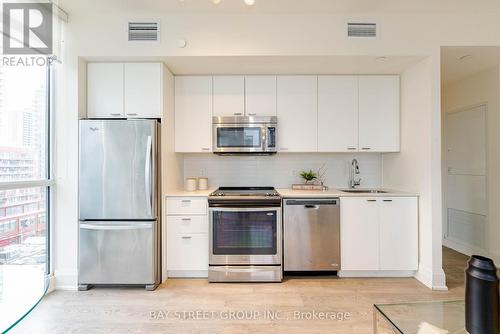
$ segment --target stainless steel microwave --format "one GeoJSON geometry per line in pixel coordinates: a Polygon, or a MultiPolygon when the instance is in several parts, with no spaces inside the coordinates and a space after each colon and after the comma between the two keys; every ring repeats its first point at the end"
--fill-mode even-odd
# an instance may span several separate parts
{"type": "Polygon", "coordinates": [[[277,116],[230,116],[228,117],[213,117],[213,152],[220,155],[231,154],[273,154],[277,152],[277,116]]]}

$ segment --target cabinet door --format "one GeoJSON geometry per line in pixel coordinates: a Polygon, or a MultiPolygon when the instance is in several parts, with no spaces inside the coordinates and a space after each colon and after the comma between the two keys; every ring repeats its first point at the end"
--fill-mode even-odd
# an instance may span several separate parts
{"type": "Polygon", "coordinates": [[[124,69],[124,88],[125,92],[124,97],[125,101],[124,105],[125,115],[128,118],[161,118],[162,110],[162,63],[126,63],[124,69]]]}
{"type": "Polygon", "coordinates": [[[175,152],[212,152],[212,77],[208,76],[177,76],[175,79],[175,152]]]}
{"type": "Polygon", "coordinates": [[[214,116],[243,116],[245,111],[244,110],[244,76],[213,76],[213,112],[214,116]]]}
{"type": "Polygon", "coordinates": [[[245,76],[245,114],[248,116],[276,116],[276,76],[245,76]]]}
{"type": "Polygon", "coordinates": [[[400,150],[400,101],[399,76],[359,76],[359,143],[360,151],[391,152],[396,152],[400,150]]]}
{"type": "Polygon", "coordinates": [[[373,198],[341,198],[341,208],[341,269],[357,271],[364,270],[379,270],[379,204],[377,199],[373,198]]]}
{"type": "Polygon", "coordinates": [[[278,76],[277,81],[277,111],[279,128],[278,135],[278,146],[280,152],[317,152],[317,76],[278,76]]]}
{"type": "Polygon", "coordinates": [[[123,85],[124,75],[124,63],[87,63],[87,116],[90,118],[124,118],[124,89],[123,85]]]}
{"type": "Polygon", "coordinates": [[[176,219],[171,216],[167,217],[167,271],[204,271],[208,270],[208,233],[191,233],[183,232],[183,228],[176,219]]]}
{"type": "Polygon", "coordinates": [[[417,197],[396,197],[394,198],[382,198],[380,203],[381,207],[380,216],[380,270],[418,270],[418,226],[417,197]]]}
{"type": "Polygon", "coordinates": [[[354,152],[358,150],[358,78],[355,76],[318,76],[318,151],[323,152],[354,152]]]}

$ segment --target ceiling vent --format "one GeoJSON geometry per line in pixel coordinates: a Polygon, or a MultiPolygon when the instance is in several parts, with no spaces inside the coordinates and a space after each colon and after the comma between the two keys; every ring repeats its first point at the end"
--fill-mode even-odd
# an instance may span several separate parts
{"type": "Polygon", "coordinates": [[[377,36],[377,24],[375,23],[360,23],[348,22],[347,25],[347,37],[351,38],[352,37],[357,37],[376,38],[377,36]]]}
{"type": "Polygon", "coordinates": [[[159,22],[128,22],[128,41],[146,41],[159,42],[159,29],[160,27],[159,22]]]}

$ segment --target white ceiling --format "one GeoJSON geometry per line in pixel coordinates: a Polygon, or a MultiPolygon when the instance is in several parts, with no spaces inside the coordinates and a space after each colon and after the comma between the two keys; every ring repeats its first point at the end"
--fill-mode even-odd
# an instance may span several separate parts
{"type": "MultiPolygon", "coordinates": [[[[419,11],[432,11],[441,10],[447,12],[451,10],[477,10],[478,2],[467,0],[426,0],[412,1],[390,0],[272,0],[255,0],[255,5],[250,7],[245,5],[243,0],[221,0],[220,4],[214,5],[212,0],[105,0],[52,0],[70,14],[76,11],[107,11],[112,10],[145,12],[143,11],[174,12],[193,12],[214,13],[221,12],[240,13],[268,13],[283,14],[287,13],[304,14],[312,13],[320,14],[384,12],[404,11],[408,12],[419,11]]],[[[481,6],[492,6],[496,8],[500,7],[498,0],[482,0],[481,6]]]]}
{"type": "Polygon", "coordinates": [[[87,61],[163,61],[175,75],[246,74],[363,74],[399,74],[422,59],[422,57],[408,56],[388,57],[382,61],[376,57],[364,56],[184,56],[180,57],[164,57],[138,58],[130,57],[112,58],[94,57],[86,58],[87,61]]]}
{"type": "Polygon", "coordinates": [[[500,47],[495,47],[475,46],[473,47],[443,47],[441,50],[441,72],[442,84],[445,85],[476,73],[496,66],[500,66],[500,47]],[[459,58],[467,55],[471,55],[462,60],[459,58]]]}

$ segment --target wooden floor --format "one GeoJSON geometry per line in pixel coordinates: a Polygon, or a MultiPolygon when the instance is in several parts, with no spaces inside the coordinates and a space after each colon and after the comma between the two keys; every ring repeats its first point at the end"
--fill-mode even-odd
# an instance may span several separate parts
{"type": "Polygon", "coordinates": [[[361,334],[372,333],[372,304],[377,303],[412,301],[458,299],[463,297],[464,292],[463,281],[467,257],[448,249],[444,249],[444,268],[447,276],[449,291],[432,291],[413,278],[342,279],[332,278],[292,278],[280,284],[209,284],[205,279],[171,279],[153,292],[132,288],[120,288],[110,289],[98,288],[83,292],[56,291],[45,297],[41,303],[12,333],[161,333],[184,334],[269,333],[324,333],[361,334]],[[315,311],[333,312],[325,315],[344,319],[306,319],[315,311]],[[303,319],[295,319],[299,313],[303,319]],[[271,319],[272,315],[280,319],[271,319]]]}

